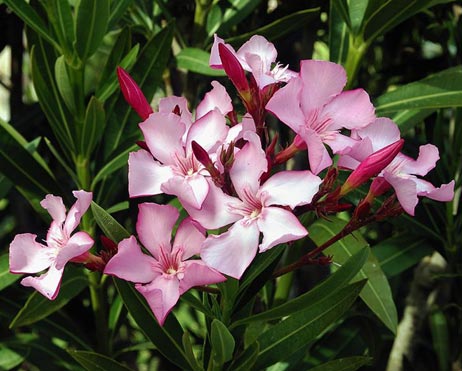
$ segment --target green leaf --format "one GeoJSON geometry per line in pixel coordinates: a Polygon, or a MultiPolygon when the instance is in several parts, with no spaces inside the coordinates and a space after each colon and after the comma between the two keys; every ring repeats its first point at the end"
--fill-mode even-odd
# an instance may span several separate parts
{"type": "Polygon", "coordinates": [[[391,119],[398,125],[402,134],[406,132],[412,128],[416,125],[420,123],[426,118],[434,112],[434,109],[409,109],[405,110],[401,110],[392,115],[391,114],[391,119]]]}
{"type": "Polygon", "coordinates": [[[435,109],[447,107],[462,107],[462,67],[458,66],[434,74],[416,82],[401,86],[390,92],[384,94],[377,99],[375,103],[376,107],[376,112],[378,116],[385,116],[395,112],[407,109],[435,109]]]}
{"type": "Polygon", "coordinates": [[[351,26],[350,29],[352,34],[356,36],[361,33],[363,24],[365,19],[366,12],[369,7],[370,0],[358,0],[354,1],[349,1],[348,4],[349,17],[351,26]]]}
{"type": "Polygon", "coordinates": [[[326,292],[333,293],[342,289],[353,279],[363,266],[370,252],[366,249],[361,249],[349,259],[336,272],[331,275],[324,281],[308,292],[285,303],[264,312],[236,321],[232,326],[233,328],[240,325],[256,321],[268,321],[284,317],[303,310],[312,303],[322,299],[326,292]]]}
{"type": "MultiPolygon", "coordinates": [[[[138,58],[130,72],[130,74],[142,90],[148,101],[150,101],[155,91],[161,82],[161,78],[167,63],[170,54],[171,44],[173,36],[174,25],[171,23],[152,37],[143,48],[138,58]]],[[[131,136],[133,132],[138,133],[139,129],[135,123],[139,122],[130,106],[126,102],[120,93],[114,105],[114,108],[108,122],[105,140],[105,158],[109,159],[116,149],[120,151],[122,140],[131,136]],[[132,126],[125,128],[130,119],[132,119],[132,126]]]]}
{"type": "Polygon", "coordinates": [[[106,211],[101,207],[92,201],[91,206],[92,213],[94,217],[96,222],[101,229],[105,235],[113,241],[117,243],[126,238],[130,237],[130,233],[124,228],[106,211]]]}
{"type": "Polygon", "coordinates": [[[433,348],[437,355],[439,367],[438,370],[443,371],[447,371],[451,370],[451,354],[450,352],[451,346],[449,324],[446,317],[444,313],[441,309],[438,308],[430,314],[430,327],[433,343],[433,348]]]}
{"type": "Polygon", "coordinates": [[[279,361],[283,361],[303,347],[305,347],[319,336],[348,310],[353,303],[364,286],[365,281],[361,281],[346,286],[345,288],[334,293],[325,293],[324,297],[313,303],[304,310],[288,317],[263,333],[258,339],[260,346],[259,356],[255,365],[255,369],[263,368],[279,361]]]}
{"type": "Polygon", "coordinates": [[[59,293],[55,300],[49,300],[45,297],[36,291],[31,294],[25,304],[12,321],[9,328],[14,328],[32,324],[48,316],[66,305],[69,301],[80,293],[84,288],[88,286],[88,280],[87,278],[81,269],[70,269],[71,267],[65,269],[59,293]]]}
{"type": "Polygon", "coordinates": [[[423,257],[431,254],[434,250],[431,242],[425,238],[417,238],[411,235],[409,236],[399,236],[389,238],[380,242],[373,247],[374,254],[378,260],[382,269],[387,276],[388,277],[396,276],[420,262],[423,257]]]}
{"type": "Polygon", "coordinates": [[[353,357],[340,358],[312,368],[311,367],[310,371],[355,371],[364,366],[371,364],[374,358],[363,356],[351,356],[353,357]]]}
{"type": "Polygon", "coordinates": [[[235,346],[235,341],[232,335],[226,326],[222,322],[217,319],[213,319],[211,326],[211,338],[212,354],[215,364],[220,366],[232,359],[235,346]]]}
{"type": "Polygon", "coordinates": [[[7,254],[4,254],[0,255],[0,291],[9,286],[20,278],[23,276],[20,274],[13,274],[9,272],[9,255],[7,254]]]}
{"type": "Polygon", "coordinates": [[[173,363],[183,369],[191,369],[181,345],[182,343],[182,328],[172,313],[169,314],[163,326],[159,325],[146,301],[136,290],[131,283],[114,278],[115,285],[125,305],[140,329],[151,342],[156,346],[157,350],[173,363]]]}
{"type": "MultiPolygon", "coordinates": [[[[408,0],[404,2],[400,0],[389,0],[385,1],[381,0],[369,0],[367,9],[362,26],[364,34],[364,39],[369,43],[377,37],[382,35],[405,20],[437,3],[445,3],[450,1],[448,0],[439,1],[429,0],[408,0]]],[[[353,4],[357,2],[349,2],[353,4]]]]}
{"type": "MultiPolygon", "coordinates": [[[[349,29],[348,25],[342,18],[342,14],[336,5],[338,3],[343,3],[344,0],[331,1],[329,20],[329,57],[330,61],[340,64],[344,64],[346,60],[349,47],[349,29]]],[[[349,15],[348,20],[349,22],[349,15]]]]}
{"type": "Polygon", "coordinates": [[[261,0],[228,0],[229,4],[223,15],[222,22],[220,26],[216,32],[219,35],[224,35],[236,25],[240,23],[245,18],[261,3],[261,0]]]}
{"type": "MultiPolygon", "coordinates": [[[[355,281],[366,278],[368,280],[363,290],[360,295],[362,300],[393,333],[396,333],[397,323],[397,313],[390,287],[385,275],[381,269],[379,263],[371,251],[367,261],[356,277],[355,281]]],[[[369,249],[368,245],[359,232],[354,232],[332,245],[323,252],[327,255],[333,255],[333,260],[336,264],[343,265],[353,255],[361,249],[369,249]]],[[[319,219],[310,226],[310,238],[319,246],[340,232],[347,222],[331,216],[330,220],[319,219]]]]}
{"type": "Polygon", "coordinates": [[[176,56],[177,66],[190,71],[196,73],[209,76],[226,76],[224,70],[216,69],[212,69],[209,64],[210,53],[197,48],[188,47],[181,50],[176,56]]]}
{"type": "Polygon", "coordinates": [[[53,39],[44,22],[31,6],[23,0],[4,0],[5,4],[20,18],[24,21],[24,23],[36,32],[41,37],[49,43],[58,51],[62,50],[61,49],[58,43],[53,39]]]}
{"type": "Polygon", "coordinates": [[[226,39],[226,42],[233,44],[241,44],[248,40],[252,35],[260,35],[270,40],[276,40],[284,36],[289,33],[301,28],[313,20],[319,11],[319,8],[313,8],[311,9],[305,9],[283,17],[269,24],[244,34],[234,37],[226,39]]]}
{"type": "Polygon", "coordinates": [[[207,15],[206,26],[206,30],[208,37],[209,38],[213,36],[219,28],[222,21],[222,17],[223,17],[221,9],[218,3],[214,3],[210,9],[207,15]]]}
{"type": "Polygon", "coordinates": [[[27,355],[28,351],[23,351],[22,354],[15,351],[9,348],[4,346],[0,343],[0,370],[4,371],[13,369],[23,363],[27,355]]]}
{"type": "Polygon", "coordinates": [[[96,185],[105,178],[121,168],[127,165],[128,161],[129,152],[132,152],[140,148],[136,144],[124,150],[122,153],[121,153],[114,157],[104,165],[94,177],[92,182],[91,189],[95,189],[96,185]]]}
{"type": "Polygon", "coordinates": [[[55,79],[58,90],[64,102],[71,113],[75,115],[77,111],[76,102],[76,98],[74,92],[73,84],[70,78],[70,72],[67,65],[64,54],[56,60],[55,67],[55,79]]]}
{"type": "Polygon", "coordinates": [[[75,136],[71,129],[71,117],[61,97],[56,84],[54,70],[55,61],[52,51],[39,39],[31,50],[31,68],[34,85],[39,101],[40,105],[46,116],[52,130],[65,154],[70,158],[72,153],[75,153],[74,138],[75,136]]]}
{"type": "Polygon", "coordinates": [[[133,0],[118,0],[116,1],[111,1],[110,13],[109,18],[108,25],[107,29],[110,31],[117,23],[123,16],[126,12],[128,8],[131,4],[133,0]]]}
{"type": "Polygon", "coordinates": [[[253,370],[253,367],[257,359],[259,352],[260,348],[258,342],[255,342],[245,349],[245,351],[238,356],[228,369],[230,371],[244,371],[253,370]]]}
{"type": "Polygon", "coordinates": [[[80,153],[84,155],[87,159],[98,144],[104,132],[106,120],[105,119],[105,113],[103,105],[96,97],[92,96],[88,104],[82,129],[80,135],[80,153]]]}
{"type": "Polygon", "coordinates": [[[114,371],[128,371],[132,370],[132,369],[120,363],[105,355],[100,354],[88,351],[68,350],[68,353],[85,369],[89,371],[96,371],[100,370],[103,371],[109,370],[114,371]]]}
{"type": "Polygon", "coordinates": [[[188,332],[183,333],[182,341],[183,347],[185,351],[185,354],[187,358],[190,365],[192,365],[192,369],[196,371],[202,371],[203,367],[199,364],[194,354],[190,337],[188,332]]]}
{"type": "Polygon", "coordinates": [[[76,31],[75,49],[81,61],[85,61],[99,48],[107,29],[109,18],[109,0],[100,0],[96,1],[92,0],[80,0],[77,8],[76,31]]]}
{"type": "Polygon", "coordinates": [[[42,198],[44,194],[51,193],[60,194],[60,187],[48,169],[44,164],[43,159],[37,155],[33,155],[26,149],[24,144],[25,140],[21,136],[13,127],[0,119],[0,172],[7,176],[16,186],[21,187],[37,197],[42,198]]]}
{"type": "Polygon", "coordinates": [[[74,52],[73,45],[75,39],[74,22],[72,11],[69,0],[56,0],[54,1],[46,2],[45,5],[47,8],[47,14],[56,34],[59,43],[62,48],[62,51],[68,61],[72,61],[74,52]]]}

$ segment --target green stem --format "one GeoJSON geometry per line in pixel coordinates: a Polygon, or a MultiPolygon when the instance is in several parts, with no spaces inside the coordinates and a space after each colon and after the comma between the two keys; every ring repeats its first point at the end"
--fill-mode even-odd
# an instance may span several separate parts
{"type": "Polygon", "coordinates": [[[369,45],[360,37],[351,37],[350,39],[349,48],[344,66],[348,77],[347,84],[345,89],[351,89],[355,82],[356,82],[357,76],[361,62],[369,45]]]}
{"type": "Polygon", "coordinates": [[[194,24],[193,45],[200,46],[206,37],[206,32],[205,28],[208,12],[212,3],[211,0],[196,0],[195,3],[194,24]]]}

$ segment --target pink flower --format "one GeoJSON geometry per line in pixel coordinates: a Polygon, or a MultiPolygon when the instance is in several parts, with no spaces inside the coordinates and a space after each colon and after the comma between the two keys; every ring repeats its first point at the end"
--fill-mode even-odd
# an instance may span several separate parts
{"type": "Polygon", "coordinates": [[[145,121],[140,124],[149,152],[145,150],[129,153],[129,191],[130,197],[148,196],[163,193],[175,195],[183,202],[187,202],[195,207],[200,208],[210,188],[206,179],[210,175],[201,163],[196,159],[192,150],[191,142],[195,141],[210,154],[215,154],[217,150],[228,138],[229,130],[224,116],[232,108],[230,98],[219,83],[213,82],[213,88],[199,105],[196,121],[192,123],[192,118],[186,106],[186,99],[177,97],[167,98],[161,101],[158,112],[151,114],[145,121]],[[171,113],[179,108],[179,114],[171,113]]]}
{"type": "Polygon", "coordinates": [[[265,107],[296,132],[306,143],[311,171],[316,174],[332,164],[332,159],[323,144],[327,144],[335,153],[339,153],[354,145],[355,140],[340,133],[343,128],[351,130],[365,127],[375,119],[374,108],[370,101],[368,94],[363,89],[341,92],[346,83],[346,74],[343,67],[332,62],[309,60],[303,60],[301,64],[300,76],[289,81],[287,85],[276,92],[265,107]]]}
{"type": "Polygon", "coordinates": [[[224,276],[207,266],[203,261],[194,259],[187,260],[200,252],[200,246],[205,239],[204,230],[195,222],[188,218],[184,219],[178,227],[173,244],[170,243],[172,230],[179,216],[178,210],[171,205],[159,205],[151,203],[144,203],[139,205],[139,213],[136,227],[140,241],[151,255],[145,254],[141,249],[133,235],[119,243],[117,254],[107,263],[104,273],[114,275],[122,279],[137,283],[135,287],[146,299],[160,325],[164,323],[166,317],[175,305],[181,295],[193,287],[221,282],[225,280],[224,276]]]}
{"type": "Polygon", "coordinates": [[[248,131],[243,138],[249,141],[240,151],[235,154],[235,160],[229,174],[238,197],[234,197],[226,194],[220,189],[211,184],[209,192],[200,210],[196,210],[187,204],[183,205],[191,216],[207,229],[216,229],[234,222],[227,232],[220,235],[210,235],[203,244],[201,255],[202,259],[210,266],[225,274],[236,278],[240,278],[255,256],[257,251],[263,252],[279,244],[299,239],[307,235],[307,231],[290,210],[298,206],[310,203],[322,180],[308,171],[282,171],[274,175],[261,185],[260,180],[261,175],[267,170],[267,161],[258,136],[254,133],[248,131]],[[259,242],[261,232],[263,236],[263,241],[259,242]]]}
{"type": "Polygon", "coordinates": [[[81,257],[93,246],[93,239],[85,232],[77,232],[71,236],[71,234],[79,224],[82,216],[87,211],[92,199],[92,193],[83,191],[74,191],[73,193],[77,200],[66,215],[66,210],[61,197],[48,195],[41,202],[42,207],[47,209],[53,220],[48,231],[46,239],[47,246],[36,241],[37,236],[29,233],[16,235],[10,246],[9,259],[10,273],[38,273],[48,268],[47,272],[37,277],[27,277],[21,280],[21,285],[33,287],[50,300],[55,299],[58,293],[65,264],[74,259],[82,261],[81,257]]]}
{"type": "MultiPolygon", "coordinates": [[[[442,185],[438,188],[433,186],[430,182],[424,180],[417,177],[417,175],[424,176],[432,169],[436,166],[436,163],[439,159],[439,153],[437,147],[431,144],[420,146],[419,157],[415,160],[399,152],[391,163],[382,170],[378,175],[386,180],[394,189],[399,202],[405,211],[410,215],[414,215],[414,211],[418,201],[418,196],[427,197],[439,201],[450,201],[454,195],[454,181],[442,185]]],[[[377,118],[372,124],[362,129],[354,131],[351,135],[362,140],[346,154],[341,156],[338,162],[339,166],[351,169],[356,169],[363,160],[372,153],[380,150],[388,146],[392,143],[398,140],[400,136],[398,127],[394,122],[386,118],[377,118]]],[[[383,185],[381,185],[381,192],[383,192],[383,185]]]]}
{"type": "Polygon", "coordinates": [[[215,35],[214,43],[212,47],[210,60],[209,63],[212,68],[219,69],[224,68],[227,73],[231,72],[230,79],[235,82],[231,76],[232,75],[235,79],[240,87],[245,90],[247,81],[238,67],[233,62],[231,55],[237,60],[245,71],[251,72],[257,83],[260,90],[268,85],[280,82],[287,82],[298,74],[276,63],[277,52],[273,44],[267,41],[264,37],[257,35],[252,36],[249,41],[243,44],[240,49],[236,52],[231,45],[224,43],[224,40],[215,35]],[[232,54],[224,57],[223,52],[218,51],[220,43],[232,54]]]}

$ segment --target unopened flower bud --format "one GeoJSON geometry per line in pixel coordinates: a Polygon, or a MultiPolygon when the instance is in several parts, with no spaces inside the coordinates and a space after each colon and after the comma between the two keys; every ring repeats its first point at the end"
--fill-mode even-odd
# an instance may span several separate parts
{"type": "Polygon", "coordinates": [[[117,67],[117,74],[120,87],[123,95],[128,104],[135,110],[142,120],[146,120],[153,111],[146,98],[137,84],[127,72],[122,67],[117,67]]]}
{"type": "Polygon", "coordinates": [[[246,77],[245,72],[240,62],[235,56],[224,44],[220,43],[218,46],[219,53],[221,60],[223,68],[230,79],[240,94],[249,91],[249,85],[246,77]]]}
{"type": "Polygon", "coordinates": [[[386,166],[388,166],[400,151],[405,141],[401,139],[373,153],[367,157],[359,165],[350,175],[342,186],[340,194],[342,196],[355,189],[371,178],[378,175],[386,166]]]}

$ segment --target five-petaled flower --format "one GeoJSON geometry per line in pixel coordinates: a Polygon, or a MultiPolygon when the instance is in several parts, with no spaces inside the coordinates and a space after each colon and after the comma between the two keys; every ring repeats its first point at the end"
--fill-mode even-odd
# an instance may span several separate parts
{"type": "Polygon", "coordinates": [[[80,190],[72,192],[77,200],[66,215],[66,210],[61,197],[48,194],[41,202],[42,207],[47,209],[53,220],[50,226],[46,239],[46,246],[36,241],[37,235],[28,233],[18,234],[10,245],[9,264],[11,273],[38,273],[48,268],[47,272],[37,277],[29,276],[22,279],[21,284],[25,286],[30,286],[34,288],[50,300],[55,299],[58,294],[65,264],[70,261],[84,262],[88,255],[88,250],[93,246],[94,240],[85,232],[81,231],[71,234],[79,224],[83,214],[87,211],[92,199],[92,193],[80,190]]]}
{"type": "Polygon", "coordinates": [[[171,205],[160,205],[152,203],[144,203],[139,205],[138,221],[136,227],[139,239],[151,255],[145,254],[141,249],[134,236],[123,240],[119,244],[118,252],[107,264],[104,272],[132,282],[136,282],[136,289],[145,297],[157,320],[162,325],[181,295],[193,287],[223,282],[226,278],[199,259],[189,259],[200,252],[201,245],[205,238],[205,231],[198,224],[190,218],[184,219],[179,225],[172,245],[171,240],[172,230],[179,216],[178,210],[171,205]]]}

